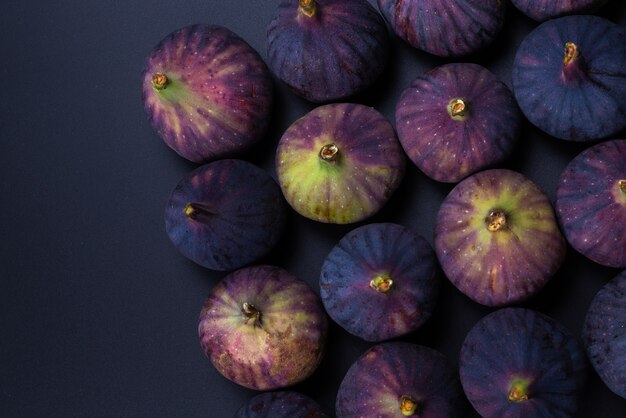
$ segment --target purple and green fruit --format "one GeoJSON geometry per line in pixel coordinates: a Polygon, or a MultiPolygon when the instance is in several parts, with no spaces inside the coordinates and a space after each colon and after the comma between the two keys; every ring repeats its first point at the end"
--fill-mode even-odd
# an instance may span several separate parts
{"type": "Polygon", "coordinates": [[[538,26],[524,39],[517,52],[513,66],[512,80],[514,93],[521,109],[531,123],[553,137],[575,141],[592,141],[611,136],[626,128],[626,37],[626,29],[605,19],[594,16],[567,16],[548,21],[538,26]]]}
{"type": "Polygon", "coordinates": [[[546,195],[530,180],[519,173],[504,169],[494,169],[477,173],[465,179],[454,188],[444,200],[438,212],[435,229],[435,250],[445,274],[460,291],[478,303],[489,306],[500,306],[520,302],[536,294],[557,271],[565,257],[566,243],[559,230],[553,209],[546,195]]]}
{"type": "Polygon", "coordinates": [[[357,222],[373,215],[386,203],[401,181],[405,168],[405,157],[392,126],[383,115],[373,108],[358,104],[341,103],[319,106],[296,121],[286,130],[279,142],[276,153],[276,170],[280,186],[287,201],[296,212],[303,216],[320,222],[342,224],[357,222]]]}
{"type": "Polygon", "coordinates": [[[191,25],[175,31],[162,40],[150,54],[146,61],[142,76],[142,98],[150,123],[167,145],[183,157],[194,162],[202,162],[230,156],[247,149],[263,137],[268,126],[272,102],[273,89],[269,70],[257,52],[241,38],[226,28],[212,25],[191,25]]]}
{"type": "Polygon", "coordinates": [[[606,141],[590,147],[574,158],[565,169],[560,178],[556,196],[556,211],[565,236],[573,248],[596,263],[612,267],[626,268],[626,139],[606,141]]]}
{"type": "Polygon", "coordinates": [[[199,264],[213,270],[232,270],[254,262],[267,254],[277,243],[283,231],[286,218],[286,208],[279,187],[271,176],[259,167],[242,160],[229,159],[216,161],[203,165],[184,177],[170,195],[165,212],[165,227],[168,235],[181,254],[199,264]]]}
{"type": "Polygon", "coordinates": [[[594,12],[607,3],[607,0],[511,0],[514,6],[523,13],[537,21],[542,21],[570,14],[581,14],[594,12]]]}
{"type": "Polygon", "coordinates": [[[626,399],[626,270],[609,282],[596,294],[587,313],[583,330],[583,340],[590,360],[595,370],[609,389],[619,396],[626,399]]]}
{"type": "Polygon", "coordinates": [[[324,354],[328,324],[321,301],[307,283],[281,268],[267,265],[259,265],[244,268],[231,273],[215,286],[202,306],[198,327],[201,347],[216,369],[226,378],[246,388],[267,391],[290,386],[309,377],[319,365],[324,354]]]}
{"type": "Polygon", "coordinates": [[[336,418],[360,418],[364,417],[393,418],[413,417],[418,418],[459,418],[465,404],[461,387],[459,383],[457,372],[449,363],[444,355],[433,349],[424,346],[403,342],[392,342],[377,345],[368,350],[350,367],[339,388],[336,403],[336,418]]]}
{"type": "Polygon", "coordinates": [[[453,63],[438,67],[415,79],[403,93],[396,107],[396,125],[399,139],[406,153],[416,166],[428,176],[440,182],[457,182],[468,175],[498,163],[510,155],[519,136],[522,117],[512,92],[487,69],[473,63],[453,63]]]}
{"type": "Polygon", "coordinates": [[[460,377],[465,394],[477,412],[484,418],[529,418],[574,417],[577,409],[578,402],[587,374],[587,368],[584,350],[577,340],[552,318],[532,310],[520,308],[504,308],[487,315],[474,325],[464,340],[460,355],[460,377]]]}
{"type": "Polygon", "coordinates": [[[248,403],[240,408],[233,418],[329,418],[315,401],[308,397],[299,393],[291,391],[283,391],[281,392],[270,392],[260,394],[250,399],[248,403]]]}
{"type": "Polygon", "coordinates": [[[434,252],[426,240],[403,226],[391,223],[377,223],[362,226],[348,233],[330,252],[323,263],[320,278],[320,288],[322,301],[329,316],[349,333],[368,341],[381,341],[404,335],[417,329],[431,316],[438,294],[438,282],[436,276],[436,258],[434,252]]]}
{"type": "Polygon", "coordinates": [[[273,72],[294,92],[312,102],[323,102],[336,101],[352,95],[366,88],[376,80],[385,68],[389,53],[389,39],[384,21],[375,9],[365,0],[282,0],[267,30],[268,62],[273,72]]]}

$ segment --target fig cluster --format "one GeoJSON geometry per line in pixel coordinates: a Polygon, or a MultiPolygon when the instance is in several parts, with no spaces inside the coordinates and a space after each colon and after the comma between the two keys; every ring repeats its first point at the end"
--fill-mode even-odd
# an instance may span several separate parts
{"type": "Polygon", "coordinates": [[[541,23],[521,42],[512,67],[512,90],[486,68],[467,61],[442,64],[416,77],[397,99],[394,123],[373,107],[358,103],[355,94],[372,88],[387,66],[393,33],[414,48],[449,60],[468,56],[492,44],[504,25],[506,2],[498,0],[378,0],[379,12],[366,0],[281,0],[267,30],[267,61],[239,36],[222,26],[198,24],[184,27],[165,37],[147,57],[142,75],[143,104],[152,127],[167,145],[184,158],[201,165],[181,179],[169,197],[165,211],[165,231],[181,255],[206,268],[227,274],[211,291],[201,308],[198,329],[201,348],[217,371],[240,386],[263,392],[238,410],[235,417],[328,417],[315,400],[286,389],[312,376],[325,357],[330,319],[353,336],[375,344],[348,369],[337,394],[337,417],[460,417],[470,404],[482,417],[574,417],[588,371],[586,358],[613,393],[626,398],[626,276],[622,272],[595,296],[584,325],[583,344],[557,321],[535,310],[511,306],[535,297],[561,268],[568,245],[598,265],[626,269],[626,140],[615,137],[626,128],[626,29],[598,16],[571,14],[596,11],[605,1],[512,1],[518,9],[541,23]],[[438,304],[441,275],[470,300],[494,310],[475,324],[462,343],[458,366],[433,348],[394,339],[414,333],[428,321],[438,304]],[[526,120],[555,139],[595,142],[572,160],[560,176],[555,203],[526,175],[506,167],[526,120]],[[280,244],[291,216],[302,216],[315,223],[356,224],[330,251],[314,276],[319,278],[317,287],[266,260],[280,244]],[[386,205],[403,180],[408,160],[433,181],[453,184],[438,211],[431,242],[400,223],[368,222],[386,205]],[[275,147],[274,174],[245,160],[250,146],[267,146],[275,79],[315,106],[285,129],[275,147]]]}

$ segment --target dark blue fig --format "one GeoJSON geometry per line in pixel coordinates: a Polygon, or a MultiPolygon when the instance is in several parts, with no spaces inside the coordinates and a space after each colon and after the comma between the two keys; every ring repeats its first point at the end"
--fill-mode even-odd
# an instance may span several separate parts
{"type": "Polygon", "coordinates": [[[272,392],[260,394],[250,399],[248,403],[239,409],[233,418],[329,418],[315,401],[308,397],[299,393],[291,391],[284,391],[282,392],[272,392]]]}
{"type": "Polygon", "coordinates": [[[381,341],[409,333],[421,326],[430,316],[436,303],[438,284],[436,277],[436,258],[433,250],[425,239],[400,225],[389,223],[364,225],[350,232],[331,250],[322,267],[320,281],[322,302],[331,318],[349,332],[368,341],[381,341]]]}
{"type": "Polygon", "coordinates": [[[513,66],[512,78],[514,93],[521,109],[531,123],[550,135],[561,139],[577,141],[592,141],[613,135],[626,127],[626,30],[608,20],[594,16],[567,16],[545,22],[537,27],[524,39],[517,52],[513,66]]]}
{"type": "Polygon", "coordinates": [[[595,11],[605,4],[608,0],[511,0],[515,7],[528,16],[537,21],[542,21],[566,15],[588,13],[595,11]]]}
{"type": "Polygon", "coordinates": [[[467,55],[492,43],[502,28],[504,20],[506,2],[501,0],[378,0],[379,8],[395,33],[402,39],[414,47],[438,56],[446,57],[467,55]]]}
{"type": "Polygon", "coordinates": [[[604,286],[595,296],[587,313],[583,330],[583,338],[589,358],[595,370],[611,391],[626,399],[626,271],[624,271],[604,286]]]}
{"type": "Polygon", "coordinates": [[[383,71],[388,60],[389,42],[387,31],[384,21],[375,9],[365,0],[282,0],[268,28],[267,36],[269,64],[275,74],[297,94],[312,102],[323,102],[336,101],[359,92],[373,83],[383,71]]]}
{"type": "Polygon", "coordinates": [[[339,388],[336,404],[336,418],[362,418],[366,417],[387,418],[401,418],[405,417],[424,418],[457,418],[461,416],[464,403],[462,391],[459,382],[457,372],[449,363],[444,355],[433,349],[419,345],[402,342],[394,342],[376,345],[366,352],[350,367],[339,388]]]}
{"type": "Polygon", "coordinates": [[[474,325],[463,342],[460,355],[460,376],[464,391],[476,411],[484,418],[540,418],[573,417],[577,409],[579,395],[587,376],[587,369],[584,352],[578,341],[553,319],[536,311],[520,308],[504,308],[491,313],[474,325]]]}
{"type": "Polygon", "coordinates": [[[280,188],[269,174],[257,166],[242,160],[220,160],[201,166],[182,179],[172,193],[167,204],[165,214],[165,224],[167,233],[174,244],[184,256],[207,268],[215,270],[232,270],[254,262],[265,255],[277,244],[283,229],[286,212],[280,188]]]}

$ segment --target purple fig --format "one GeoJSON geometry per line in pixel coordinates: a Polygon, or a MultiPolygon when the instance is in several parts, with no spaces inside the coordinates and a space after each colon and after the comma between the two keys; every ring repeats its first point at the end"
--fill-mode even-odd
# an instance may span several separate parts
{"type": "Polygon", "coordinates": [[[417,78],[402,94],[396,108],[396,123],[399,139],[409,158],[428,176],[440,182],[457,182],[468,175],[494,165],[510,155],[519,135],[522,117],[511,91],[488,70],[478,65],[469,63],[454,63],[438,67],[417,78]]]}
{"type": "Polygon", "coordinates": [[[566,238],[573,248],[593,261],[606,266],[626,268],[626,140],[612,140],[589,147],[570,162],[560,177],[556,198],[556,211],[566,238]]]}
{"type": "Polygon", "coordinates": [[[381,223],[362,226],[350,232],[331,250],[323,264],[320,279],[322,301],[330,317],[349,332],[367,341],[380,341],[403,335],[416,330],[429,318],[435,306],[438,290],[438,284],[435,273],[437,261],[433,250],[425,239],[400,225],[389,223],[381,223]]]}
{"type": "Polygon", "coordinates": [[[444,355],[433,349],[419,345],[401,342],[394,342],[376,345],[366,352],[350,367],[339,388],[336,404],[337,418],[360,418],[364,417],[393,418],[413,417],[418,418],[458,418],[461,414],[463,404],[463,396],[456,371],[449,363],[444,355]]]}
{"type": "Polygon", "coordinates": [[[388,60],[389,42],[387,31],[384,21],[375,9],[365,0],[282,0],[269,26],[267,36],[269,65],[277,76],[290,87],[292,91],[310,101],[317,102],[337,101],[359,92],[373,83],[383,71],[388,60]]]}
{"type": "Polygon", "coordinates": [[[532,310],[520,308],[504,308],[496,311],[481,319],[469,332],[462,345],[460,356],[460,376],[464,391],[476,411],[484,418],[526,418],[573,417],[577,409],[577,399],[588,375],[584,352],[578,341],[558,323],[550,317],[532,310]]]}
{"type": "Polygon", "coordinates": [[[142,76],[143,102],[151,124],[168,146],[185,158],[194,162],[201,162],[225,157],[244,150],[262,138],[268,126],[273,93],[269,70],[256,51],[240,37],[224,27],[205,25],[193,25],[175,31],[162,40],[150,54],[146,61],[142,76]]]}
{"type": "Polygon", "coordinates": [[[537,293],[559,268],[565,256],[566,244],[558,228],[553,209],[546,195],[530,180],[517,172],[501,169],[494,169],[477,173],[460,182],[443,201],[438,214],[435,230],[435,250],[445,274],[460,291],[478,303],[489,306],[500,306],[525,300],[537,293]]]}
{"type": "Polygon", "coordinates": [[[359,104],[342,103],[325,105],[318,107],[293,123],[282,136],[278,145],[276,157],[276,168],[279,184],[288,203],[301,215],[320,222],[343,224],[360,221],[376,213],[387,201],[402,179],[405,167],[405,157],[392,125],[375,109],[359,104]]]}
{"type": "Polygon", "coordinates": [[[528,16],[537,21],[542,21],[566,15],[594,12],[606,3],[608,0],[511,0],[515,7],[528,16]]]}
{"type": "Polygon", "coordinates": [[[200,314],[199,333],[201,347],[216,369],[226,378],[247,388],[258,390],[271,390],[286,387],[302,381],[312,374],[321,361],[325,347],[327,328],[327,320],[319,298],[305,282],[279,267],[263,265],[243,268],[232,273],[215,286],[204,303],[200,314]]]}
{"type": "Polygon", "coordinates": [[[235,414],[233,418],[329,418],[315,401],[308,397],[299,393],[290,391],[263,393],[254,397],[235,414]]]}
{"type": "Polygon", "coordinates": [[[205,267],[215,270],[232,270],[256,261],[268,253],[277,243],[284,228],[286,209],[279,187],[271,176],[263,170],[250,163],[240,160],[220,160],[202,166],[183,178],[173,191],[166,206],[165,217],[166,231],[173,243],[184,256],[205,267]]]}
{"type": "Polygon", "coordinates": [[[605,19],[594,16],[567,16],[548,21],[538,26],[524,39],[517,52],[513,66],[512,78],[514,93],[521,109],[531,123],[553,137],[576,141],[591,141],[610,136],[626,128],[626,29],[605,19]]]}

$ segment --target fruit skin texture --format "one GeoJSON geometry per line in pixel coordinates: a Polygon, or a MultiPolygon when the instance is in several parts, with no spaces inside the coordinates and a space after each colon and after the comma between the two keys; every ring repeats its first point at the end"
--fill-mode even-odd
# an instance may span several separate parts
{"type": "Polygon", "coordinates": [[[336,418],[355,418],[366,417],[389,418],[412,416],[422,418],[460,418],[464,403],[462,392],[456,370],[452,368],[445,356],[437,351],[427,347],[403,342],[391,342],[377,345],[368,350],[350,367],[339,388],[336,404],[336,418]],[[416,405],[415,414],[402,414],[401,403],[403,397],[409,397],[416,405]]]}
{"type": "Polygon", "coordinates": [[[566,238],[573,248],[596,263],[613,267],[626,267],[626,139],[607,141],[593,146],[585,150],[571,161],[561,175],[557,189],[556,200],[557,214],[566,238]]]}
{"type": "Polygon", "coordinates": [[[245,150],[263,137],[268,126],[272,103],[273,89],[269,70],[257,52],[239,36],[224,27],[209,25],[192,25],[180,29],[170,34],[160,42],[147,58],[142,75],[142,99],[151,124],[167,145],[184,158],[197,163],[226,157],[245,150]],[[167,82],[161,89],[153,84],[153,77],[157,74],[166,75],[167,82]]]}
{"type": "Polygon", "coordinates": [[[553,210],[547,197],[535,184],[520,173],[503,169],[494,169],[477,173],[460,182],[444,200],[439,211],[435,228],[435,250],[441,265],[447,277],[460,291],[478,303],[489,306],[500,306],[520,302],[536,294],[560,267],[566,253],[566,244],[558,228],[553,210]]]}
{"type": "Polygon", "coordinates": [[[375,9],[366,0],[314,0],[315,13],[311,16],[306,15],[300,6],[301,0],[282,0],[268,28],[267,36],[268,52],[268,63],[273,72],[295,93],[312,102],[326,102],[339,100],[363,90],[374,82],[383,71],[388,60],[389,39],[384,21],[375,9]]]}
{"type": "Polygon", "coordinates": [[[583,330],[583,338],[589,359],[595,370],[609,389],[626,400],[626,271],[625,270],[604,286],[595,296],[587,313],[583,330]]]}
{"type": "Polygon", "coordinates": [[[271,176],[259,167],[245,161],[232,159],[212,162],[198,168],[183,178],[170,195],[165,212],[165,220],[166,232],[174,244],[184,256],[203,266],[213,270],[232,270],[254,262],[264,256],[277,244],[284,229],[286,210],[279,187],[271,176]]]}
{"type": "Polygon", "coordinates": [[[482,319],[471,329],[462,345],[460,356],[460,378],[466,395],[478,413],[485,418],[528,418],[573,417],[577,409],[577,398],[586,380],[587,368],[584,352],[578,341],[553,319],[536,311],[520,308],[504,308],[491,313],[482,319]]]}
{"type": "Polygon", "coordinates": [[[255,390],[271,390],[286,387],[302,381],[312,374],[321,361],[325,348],[327,329],[327,319],[318,297],[305,282],[281,268],[267,265],[259,265],[244,268],[233,272],[216,285],[202,306],[199,323],[199,334],[201,347],[214,366],[223,376],[240,385],[255,390]]]}
{"type": "Polygon", "coordinates": [[[499,162],[510,155],[519,136],[522,117],[511,91],[488,70],[480,65],[465,63],[453,63],[438,67],[415,79],[409,88],[404,91],[396,107],[396,125],[399,139],[405,151],[414,164],[429,177],[442,182],[457,182],[469,175],[499,162]],[[454,102],[461,108],[453,109],[454,102]]]}
{"type": "Polygon", "coordinates": [[[300,215],[320,222],[342,224],[357,222],[374,214],[384,205],[399,185],[405,170],[405,157],[394,130],[385,117],[373,108],[358,104],[341,103],[319,106],[292,124],[283,135],[278,144],[276,156],[276,170],[280,186],[287,201],[300,215]],[[321,154],[325,149],[327,153],[323,159],[321,154]],[[329,148],[330,143],[335,145],[335,149],[329,148]]]}
{"type": "Polygon", "coordinates": [[[433,250],[425,239],[400,225],[389,223],[367,224],[354,230],[340,240],[327,256],[322,267],[320,278],[321,298],[327,312],[336,322],[350,333],[368,341],[380,341],[403,335],[416,330],[430,317],[435,306],[438,292],[438,282],[436,276],[436,258],[433,250]]]}
{"type": "Polygon", "coordinates": [[[605,4],[608,0],[511,0],[514,6],[522,12],[536,21],[543,21],[565,15],[573,14],[590,13],[595,11],[605,4]]]}
{"type": "Polygon", "coordinates": [[[291,391],[263,393],[252,398],[247,404],[240,408],[233,418],[329,418],[315,401],[308,397],[299,393],[291,391]]]}
{"type": "Polygon", "coordinates": [[[516,54],[512,76],[514,94],[522,111],[532,124],[552,136],[561,139],[577,141],[591,141],[613,135],[626,127],[626,30],[608,20],[594,16],[567,16],[548,21],[535,28],[522,42],[516,54]],[[565,49],[568,43],[574,44],[576,48],[565,49]]]}
{"type": "Polygon", "coordinates": [[[463,56],[476,51],[492,43],[500,31],[504,21],[506,2],[499,0],[378,0],[379,9],[395,33],[402,39],[414,47],[432,54],[443,57],[463,56]]]}

